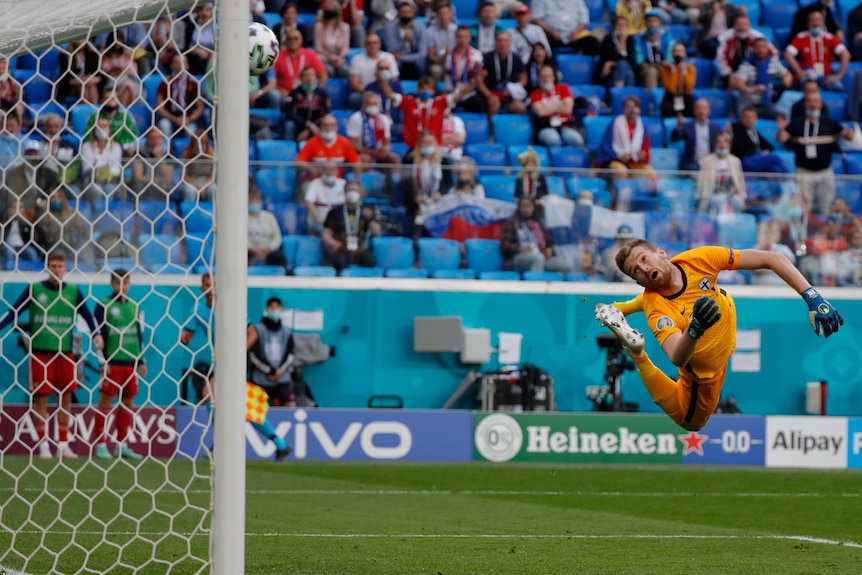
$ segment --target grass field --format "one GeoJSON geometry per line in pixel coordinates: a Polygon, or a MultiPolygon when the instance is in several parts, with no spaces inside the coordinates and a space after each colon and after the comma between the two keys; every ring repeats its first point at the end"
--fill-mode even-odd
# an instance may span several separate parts
{"type": "MultiPolygon", "coordinates": [[[[504,465],[478,464],[253,463],[247,466],[247,574],[536,574],[607,573],[862,574],[862,472],[693,467],[504,465]]],[[[0,565],[32,573],[134,573],[183,573],[207,572],[209,482],[207,464],[147,462],[133,466],[119,460],[107,467],[89,462],[56,463],[6,457],[0,473],[0,565]],[[97,491],[107,477],[109,489],[97,491]]]]}

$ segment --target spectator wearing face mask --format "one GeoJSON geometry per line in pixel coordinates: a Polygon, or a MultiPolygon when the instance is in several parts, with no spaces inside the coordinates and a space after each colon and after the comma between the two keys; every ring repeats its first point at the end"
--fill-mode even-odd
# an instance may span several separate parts
{"type": "Polygon", "coordinates": [[[838,37],[825,29],[823,13],[815,11],[808,15],[808,29],[799,33],[790,41],[785,51],[785,56],[790,70],[794,72],[796,82],[800,83],[807,79],[815,79],[822,89],[829,91],[844,92],[842,80],[847,70],[850,60],[850,52],[838,37]],[[832,70],[832,63],[836,58],[839,62],[839,68],[834,74],[832,70]]]}
{"type": "Polygon", "coordinates": [[[451,187],[451,171],[443,169],[442,160],[442,151],[438,144],[434,134],[429,131],[423,131],[420,137],[418,145],[405,159],[409,164],[409,176],[402,178],[401,182],[404,192],[404,196],[408,199],[406,203],[408,218],[412,217],[415,238],[427,235],[424,225],[425,214],[429,212],[432,206],[441,199],[443,193],[451,187]]]}
{"type": "Polygon", "coordinates": [[[90,201],[106,200],[114,191],[121,182],[123,171],[123,151],[119,143],[113,140],[110,130],[110,124],[108,118],[99,118],[91,133],[91,138],[81,146],[82,182],[81,188],[83,195],[90,201]]]}
{"type": "Polygon", "coordinates": [[[113,92],[107,92],[100,109],[89,117],[84,133],[84,142],[91,141],[94,132],[92,130],[98,119],[105,118],[109,121],[109,132],[114,142],[120,145],[126,155],[131,155],[136,151],[138,138],[140,134],[133,116],[125,108],[121,108],[119,100],[113,92]]]}
{"type": "Polygon", "coordinates": [[[338,165],[338,176],[343,177],[344,164],[354,164],[356,176],[359,175],[359,156],[349,139],[337,133],[338,125],[336,118],[331,115],[327,115],[322,118],[320,126],[320,132],[307,140],[306,144],[295,157],[294,161],[301,166],[300,170],[303,176],[309,180],[320,176],[320,171],[309,165],[302,167],[301,164],[315,164],[322,165],[332,161],[338,165]]]}
{"type": "Polygon", "coordinates": [[[685,62],[686,48],[683,43],[676,43],[672,52],[672,62],[661,68],[661,77],[665,92],[660,106],[662,118],[667,118],[681,115],[690,118],[693,114],[693,99],[692,94],[696,81],[696,69],[693,64],[685,62]]]}
{"type": "MultiPolygon", "coordinates": [[[[378,163],[388,165],[401,164],[400,156],[391,150],[391,122],[382,112],[380,96],[374,92],[367,91],[363,95],[362,109],[351,115],[348,121],[346,133],[358,154],[363,165],[378,163]]],[[[387,174],[392,170],[387,169],[387,174]]]]}
{"type": "Polygon", "coordinates": [[[403,79],[415,80],[426,74],[426,54],[422,49],[424,45],[426,29],[425,24],[415,20],[415,7],[411,0],[403,0],[397,3],[397,18],[385,26],[380,33],[384,49],[393,55],[397,62],[403,79]]]}
{"type": "Polygon", "coordinates": [[[357,265],[361,267],[376,267],[376,259],[371,244],[373,238],[382,236],[382,226],[376,221],[374,210],[369,206],[362,206],[363,191],[360,185],[350,182],[345,193],[345,203],[330,210],[326,218],[321,236],[324,250],[324,261],[340,272],[351,265],[357,265]]]}
{"type": "Polygon", "coordinates": [[[266,265],[287,267],[287,263],[281,249],[282,241],[282,235],[276,218],[272,212],[264,209],[262,192],[254,186],[249,192],[248,203],[248,265],[266,265]]]}
{"type": "Polygon", "coordinates": [[[301,142],[319,134],[321,119],[329,113],[331,106],[331,102],[327,93],[319,86],[317,73],[314,68],[309,66],[304,69],[301,74],[302,80],[300,85],[290,91],[284,104],[285,121],[283,131],[285,139],[301,142]]]}
{"type": "Polygon", "coordinates": [[[746,206],[747,196],[742,166],[740,159],[730,154],[731,142],[730,135],[724,132],[720,132],[716,136],[714,142],[714,152],[701,157],[696,190],[697,212],[714,214],[732,212],[738,213],[743,212],[746,206]]]}
{"type": "Polygon", "coordinates": [[[346,180],[338,176],[338,166],[333,162],[329,162],[324,165],[321,177],[313,180],[309,183],[304,196],[308,219],[307,228],[307,234],[313,236],[321,236],[323,225],[330,210],[334,206],[344,204],[346,180]]]}
{"type": "Polygon", "coordinates": [[[403,95],[403,89],[399,79],[393,77],[391,69],[391,63],[387,60],[380,60],[377,65],[377,73],[374,81],[366,87],[366,91],[377,93],[380,97],[381,101],[381,110],[384,115],[388,117],[391,122],[391,131],[393,138],[401,139],[403,132],[403,116],[401,110],[395,106],[392,98],[384,95],[381,85],[383,82],[387,84],[393,97],[396,94],[403,95]]]}
{"type": "MultiPolygon", "coordinates": [[[[259,323],[247,325],[247,347],[249,354],[249,370],[251,382],[265,390],[272,404],[287,407],[295,407],[295,394],[292,376],[294,341],[291,327],[282,323],[283,309],[282,301],[277,297],[271,297],[267,302],[263,317],[259,323]]],[[[282,445],[279,449],[287,448],[282,439],[282,445]]]]}
{"type": "Polygon", "coordinates": [[[132,165],[132,177],[131,186],[141,200],[149,200],[163,202],[170,194],[176,172],[176,161],[169,156],[167,141],[164,134],[156,127],[152,127],[146,134],[137,156],[132,165]]]}

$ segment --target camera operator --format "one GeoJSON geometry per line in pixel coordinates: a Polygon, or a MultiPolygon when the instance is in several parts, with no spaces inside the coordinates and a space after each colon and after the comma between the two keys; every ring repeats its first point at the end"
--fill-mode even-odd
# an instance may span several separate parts
{"type": "Polygon", "coordinates": [[[604,378],[608,392],[592,395],[588,391],[588,397],[594,401],[598,411],[612,411],[616,412],[637,411],[636,404],[628,404],[623,401],[622,393],[620,387],[622,377],[626,371],[633,371],[635,367],[634,363],[628,359],[617,337],[607,337],[614,334],[600,334],[596,339],[599,348],[606,351],[606,364],[604,378]]]}
{"type": "Polygon", "coordinates": [[[294,342],[291,328],[282,324],[283,305],[279,297],[268,298],[262,321],[247,327],[247,347],[251,382],[261,387],[267,392],[271,404],[289,407],[296,407],[295,394],[291,369],[294,362],[294,342]]]}
{"type": "Polygon", "coordinates": [[[362,205],[362,198],[366,195],[363,188],[358,182],[349,182],[345,187],[345,203],[331,208],[324,222],[322,236],[326,262],[340,272],[354,263],[362,267],[376,267],[376,260],[371,245],[371,238],[382,236],[382,227],[378,221],[373,207],[362,205]]]}

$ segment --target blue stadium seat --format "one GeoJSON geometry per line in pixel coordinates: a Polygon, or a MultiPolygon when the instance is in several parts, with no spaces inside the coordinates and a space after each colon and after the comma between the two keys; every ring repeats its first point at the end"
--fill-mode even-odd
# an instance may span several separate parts
{"type": "Polygon", "coordinates": [[[791,29],[790,27],[776,27],[772,29],[775,36],[775,44],[781,52],[785,49],[790,40],[789,36],[791,29]]]}
{"type": "MultiPolygon", "coordinates": [[[[529,146],[527,145],[513,145],[507,147],[508,166],[520,166],[517,160],[518,155],[527,150],[529,146]]],[[[541,167],[546,170],[551,165],[548,148],[541,146],[532,146],[532,147],[538,158],[541,167]]]]}
{"type": "Polygon", "coordinates": [[[645,239],[657,245],[662,245],[675,240],[677,226],[675,220],[664,213],[658,212],[649,212],[645,214],[645,239]]]}
{"type": "Polygon", "coordinates": [[[331,110],[338,110],[346,108],[347,104],[349,90],[348,87],[348,82],[346,79],[336,78],[329,78],[329,79],[324,86],[324,90],[330,98],[331,110]]]}
{"type": "Polygon", "coordinates": [[[567,197],[566,190],[566,186],[563,177],[557,176],[546,176],[546,181],[548,188],[549,193],[552,195],[565,198],[567,197]]]}
{"type": "Polygon", "coordinates": [[[347,126],[350,116],[355,112],[351,110],[336,109],[332,109],[330,113],[334,116],[337,121],[338,125],[338,134],[342,136],[347,137],[347,126]]]}
{"type": "Polygon", "coordinates": [[[139,134],[144,135],[154,124],[154,113],[146,106],[139,105],[130,107],[128,111],[134,119],[139,134]]]}
{"type": "Polygon", "coordinates": [[[515,191],[515,178],[511,176],[501,175],[484,175],[480,177],[480,182],[483,186],[485,190],[485,198],[513,202],[515,201],[514,195],[515,191]]]}
{"type": "MultiPolygon", "coordinates": [[[[569,85],[570,89],[574,98],[580,97],[597,99],[604,104],[607,94],[607,88],[601,85],[585,84],[579,84],[575,85],[569,85]]],[[[610,112],[609,108],[606,112],[610,112]]]]}
{"type": "Polygon", "coordinates": [[[681,153],[684,149],[684,141],[680,140],[675,142],[671,140],[672,133],[677,123],[677,118],[666,118],[662,120],[662,122],[664,128],[666,147],[676,149],[681,153]]]}
{"type": "Polygon", "coordinates": [[[503,259],[500,249],[499,241],[495,240],[481,239],[467,239],[464,243],[466,251],[467,267],[475,272],[492,271],[502,270],[503,265],[503,259]]]}
{"type": "Polygon", "coordinates": [[[264,12],[262,16],[266,24],[269,28],[273,29],[279,24],[283,21],[281,16],[276,12],[264,12]]]}
{"type": "Polygon", "coordinates": [[[770,27],[774,29],[781,28],[791,28],[795,14],[799,7],[796,2],[791,2],[779,0],[761,0],[762,16],[761,22],[763,26],[770,27]]]}
{"type": "Polygon", "coordinates": [[[846,154],[845,159],[846,173],[850,175],[862,175],[862,153],[858,152],[851,152],[846,154]]]}
{"type": "Polygon", "coordinates": [[[654,169],[662,171],[675,171],[679,170],[680,160],[680,151],[674,148],[660,148],[652,147],[650,150],[650,164],[654,169]]]}
{"type": "Polygon", "coordinates": [[[773,28],[768,26],[758,26],[754,24],[756,22],[752,19],[752,29],[761,33],[770,43],[774,45],[776,40],[773,28]]]}
{"type": "Polygon", "coordinates": [[[480,0],[453,0],[452,5],[457,14],[459,23],[463,20],[473,18],[476,16],[480,2],[480,0]]]}
{"type": "Polygon", "coordinates": [[[143,78],[142,84],[146,102],[151,109],[155,110],[156,106],[158,87],[164,79],[159,73],[153,73],[143,78]]]}
{"type": "Polygon", "coordinates": [[[140,222],[145,232],[156,234],[173,234],[175,235],[181,224],[181,220],[178,214],[171,209],[171,206],[163,202],[140,202],[138,205],[138,210],[141,216],[140,222]]]}
{"type": "Polygon", "coordinates": [[[604,0],[586,0],[585,3],[587,7],[590,17],[590,22],[600,22],[603,20],[603,16],[605,9],[605,4],[604,0]]]}
{"type": "Polygon", "coordinates": [[[170,144],[171,153],[176,157],[180,157],[182,152],[190,143],[190,137],[175,137],[171,139],[170,144]]]}
{"type": "Polygon", "coordinates": [[[678,241],[683,242],[691,248],[706,245],[711,245],[716,243],[716,230],[714,220],[709,216],[705,214],[683,214],[678,217],[677,230],[677,237],[678,241]]]}
{"type": "Polygon", "coordinates": [[[598,150],[607,128],[615,119],[611,116],[595,116],[584,118],[585,135],[586,147],[591,150],[598,150]]]}
{"type": "Polygon", "coordinates": [[[729,116],[730,108],[730,104],[727,90],[716,88],[697,88],[692,92],[692,97],[696,100],[703,97],[709,101],[711,110],[711,117],[716,118],[729,116]]]}
{"type": "Polygon", "coordinates": [[[486,272],[482,272],[478,274],[478,279],[490,281],[520,281],[521,277],[520,273],[513,271],[488,271],[486,272]]]}
{"type": "MultiPolygon", "coordinates": [[[[839,92],[834,92],[823,90],[820,91],[823,104],[828,108],[829,116],[838,121],[842,122],[847,119],[847,115],[848,99],[846,94],[839,92]]],[[[847,77],[843,80],[846,82],[850,81],[847,77]]]]}
{"type": "Polygon", "coordinates": [[[420,238],[418,241],[418,247],[419,263],[422,268],[432,272],[447,269],[459,269],[461,260],[461,246],[459,242],[453,239],[437,238],[420,238]]]}
{"type": "Polygon", "coordinates": [[[775,119],[758,119],[755,125],[756,129],[761,133],[774,148],[778,149],[782,149],[783,145],[778,142],[776,138],[777,130],[777,125],[775,119]]]}
{"type": "Polygon", "coordinates": [[[176,235],[166,234],[151,235],[149,234],[143,234],[138,236],[137,240],[138,244],[138,254],[141,265],[152,271],[152,266],[162,266],[168,264],[181,265],[182,252],[180,239],[176,235]]]}
{"type": "Polygon", "coordinates": [[[24,102],[31,105],[49,101],[51,99],[53,91],[53,85],[50,80],[41,75],[34,74],[29,70],[19,70],[12,73],[15,78],[22,86],[24,102]]]}
{"type": "Polygon", "coordinates": [[[433,272],[432,277],[436,279],[463,280],[476,279],[476,272],[471,269],[454,269],[452,270],[440,270],[433,272]]]}
{"type": "Polygon", "coordinates": [[[213,228],[213,221],[214,207],[211,202],[182,202],[180,205],[180,213],[183,220],[185,233],[205,235],[211,232],[213,228]]]}
{"type": "Polygon", "coordinates": [[[713,88],[714,84],[714,61],[703,58],[695,58],[691,63],[696,67],[696,79],[695,88],[713,88]]]}
{"type": "Polygon", "coordinates": [[[695,205],[694,206],[695,189],[694,180],[686,178],[672,177],[668,178],[664,178],[658,188],[660,208],[667,213],[688,213],[694,211],[695,205]]]}
{"type": "Polygon", "coordinates": [[[761,20],[762,8],[759,0],[739,0],[734,3],[738,6],[744,6],[753,25],[757,25],[761,20]]]}
{"type": "Polygon", "coordinates": [[[716,218],[717,242],[721,245],[726,246],[736,249],[746,249],[755,247],[757,239],[757,221],[754,215],[745,213],[737,214],[719,214],[716,218]]]}
{"type": "Polygon", "coordinates": [[[376,171],[367,171],[360,174],[360,184],[365,188],[369,195],[381,195],[386,184],[386,174],[376,171]]]}
{"type": "Polygon", "coordinates": [[[321,238],[305,236],[298,236],[296,242],[295,255],[292,264],[294,268],[305,266],[319,266],[322,260],[323,253],[322,248],[322,243],[321,238]]]}
{"type": "Polygon", "coordinates": [[[285,276],[287,270],[283,267],[278,265],[250,265],[247,270],[247,276],[285,276]]]}
{"type": "MultiPolygon", "coordinates": [[[[288,140],[261,140],[256,142],[257,150],[257,158],[260,163],[280,163],[291,162],[295,158],[297,151],[297,146],[295,142],[288,140]]],[[[272,168],[276,166],[262,166],[268,168],[272,168]]]]}
{"type": "Polygon", "coordinates": [[[280,204],[293,202],[295,197],[295,173],[293,169],[282,168],[280,169],[260,169],[254,175],[257,186],[261,191],[265,201],[275,204],[280,204]]]}
{"type": "Polygon", "coordinates": [[[500,172],[506,164],[506,155],[505,148],[496,144],[474,144],[465,146],[465,154],[474,160],[482,173],[489,173],[500,172]]]}
{"type": "Polygon", "coordinates": [[[523,271],[523,280],[526,281],[557,282],[565,281],[563,274],[557,272],[547,271],[523,271]]]}
{"type": "Polygon", "coordinates": [[[336,269],[328,266],[299,266],[294,268],[293,273],[294,276],[303,277],[336,277],[336,269]]]}
{"type": "Polygon", "coordinates": [[[528,116],[524,115],[508,114],[496,114],[491,119],[495,143],[505,147],[515,145],[525,145],[530,144],[533,136],[533,129],[532,124],[528,116]]]}
{"type": "Polygon", "coordinates": [[[303,204],[288,203],[286,204],[273,204],[271,210],[278,220],[280,229],[283,234],[290,235],[301,235],[305,234],[307,227],[307,209],[303,204]]]}
{"type": "Polygon", "coordinates": [[[661,118],[647,117],[642,117],[645,131],[649,134],[650,142],[651,147],[659,148],[664,146],[665,141],[664,128],[661,118]]]}
{"type": "Polygon", "coordinates": [[[383,277],[383,269],[376,267],[369,268],[363,267],[348,267],[350,268],[343,269],[340,274],[341,277],[354,277],[377,278],[383,277]]]}
{"type": "Polygon", "coordinates": [[[208,268],[213,264],[213,238],[212,233],[206,236],[193,234],[186,234],[183,239],[186,249],[186,263],[191,269],[208,268]]]}
{"type": "Polygon", "coordinates": [[[845,180],[836,185],[836,196],[844,199],[854,214],[859,214],[862,209],[862,191],[860,191],[860,185],[858,182],[845,180]]]}
{"type": "Polygon", "coordinates": [[[466,135],[465,145],[476,144],[483,144],[488,142],[490,134],[490,128],[487,115],[482,113],[465,113],[458,113],[455,115],[462,119],[465,125],[466,135]]]}
{"type": "Polygon", "coordinates": [[[97,110],[95,105],[84,103],[78,103],[71,108],[69,113],[70,115],[69,120],[73,133],[82,138],[86,135],[85,132],[89,119],[97,110]]]}
{"type": "Polygon", "coordinates": [[[594,192],[607,190],[607,182],[605,179],[597,177],[572,177],[567,180],[567,184],[570,195],[575,196],[582,191],[587,191],[594,192]]]}
{"type": "Polygon", "coordinates": [[[642,116],[648,116],[652,114],[650,109],[651,105],[649,93],[647,89],[643,87],[610,87],[612,113],[616,115],[623,113],[623,102],[626,97],[631,96],[635,96],[639,98],[641,105],[642,116]]]}
{"type": "Polygon", "coordinates": [[[832,153],[832,162],[831,166],[833,170],[836,175],[843,175],[845,172],[844,164],[844,160],[842,154],[838,153],[832,153]]]}
{"type": "Polygon", "coordinates": [[[550,161],[550,165],[554,168],[590,168],[590,163],[589,152],[586,148],[565,146],[548,148],[548,154],[550,161]]]}
{"type": "Polygon", "coordinates": [[[296,255],[296,248],[299,236],[286,234],[282,236],[282,244],[281,249],[289,268],[293,267],[294,262],[296,255]]]}
{"type": "Polygon", "coordinates": [[[790,151],[786,151],[778,149],[774,153],[779,156],[787,169],[789,173],[794,173],[796,168],[795,159],[795,152],[790,151]]]}
{"type": "Polygon", "coordinates": [[[410,95],[414,94],[418,92],[418,80],[409,80],[399,79],[399,83],[401,84],[402,93],[405,95],[410,95]]]}
{"type": "Polygon", "coordinates": [[[377,261],[377,265],[385,269],[399,268],[403,269],[412,268],[414,261],[414,254],[413,243],[410,238],[393,236],[395,237],[382,237],[374,238],[372,242],[373,251],[377,261]]]}
{"type": "Polygon", "coordinates": [[[671,24],[666,27],[676,42],[680,42],[687,46],[691,45],[692,37],[694,33],[694,28],[691,26],[683,24],[671,24]]]}
{"type": "Polygon", "coordinates": [[[595,60],[591,56],[572,54],[561,54],[556,59],[557,67],[562,76],[564,84],[592,84],[594,75],[595,60]]]}
{"type": "Polygon", "coordinates": [[[424,279],[429,277],[429,273],[428,270],[422,269],[394,269],[385,271],[385,276],[389,278],[416,279],[424,279]]]}

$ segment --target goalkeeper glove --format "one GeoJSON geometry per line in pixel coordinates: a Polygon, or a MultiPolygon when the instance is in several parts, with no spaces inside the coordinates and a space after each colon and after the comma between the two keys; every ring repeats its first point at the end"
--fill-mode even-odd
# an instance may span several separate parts
{"type": "Polygon", "coordinates": [[[844,322],[839,312],[813,288],[810,288],[801,293],[808,306],[810,322],[814,331],[818,336],[822,334],[826,339],[833,333],[837,332],[839,328],[844,322]]]}
{"type": "Polygon", "coordinates": [[[720,320],[721,316],[718,305],[715,301],[705,295],[696,300],[692,314],[692,318],[687,330],[687,334],[693,339],[698,339],[703,336],[704,332],[720,320]]]}

